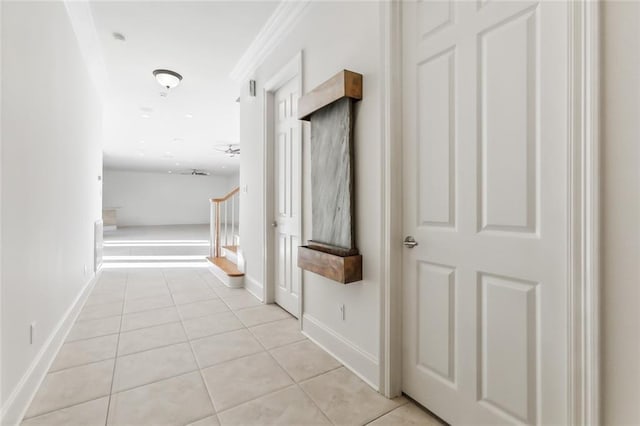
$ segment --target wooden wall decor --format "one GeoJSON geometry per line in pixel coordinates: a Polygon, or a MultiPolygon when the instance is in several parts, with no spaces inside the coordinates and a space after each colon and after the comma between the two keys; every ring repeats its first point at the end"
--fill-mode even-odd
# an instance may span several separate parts
{"type": "Polygon", "coordinates": [[[311,122],[311,165],[312,237],[307,246],[300,247],[298,253],[298,266],[344,284],[362,280],[362,257],[355,245],[354,148],[354,124],[353,103],[362,99],[362,74],[344,70],[299,99],[299,119],[311,122]]]}

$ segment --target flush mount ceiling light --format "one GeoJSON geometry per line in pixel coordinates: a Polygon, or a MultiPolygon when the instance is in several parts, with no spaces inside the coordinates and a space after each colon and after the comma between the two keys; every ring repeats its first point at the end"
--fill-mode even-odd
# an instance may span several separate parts
{"type": "Polygon", "coordinates": [[[173,71],[164,69],[157,69],[153,71],[153,74],[160,85],[161,85],[167,89],[171,89],[176,87],[180,83],[182,79],[181,75],[173,71]]]}

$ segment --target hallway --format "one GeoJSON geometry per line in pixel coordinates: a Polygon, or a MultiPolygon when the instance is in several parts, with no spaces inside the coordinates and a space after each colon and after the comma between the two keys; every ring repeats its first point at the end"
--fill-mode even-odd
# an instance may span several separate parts
{"type": "Polygon", "coordinates": [[[640,22],[640,1],[604,0],[551,1],[421,0],[327,1],[295,0],[200,1],[0,0],[0,426],[292,425],[640,425],[640,22]]]}
{"type": "Polygon", "coordinates": [[[230,289],[219,283],[207,269],[150,269],[104,270],[24,417],[23,425],[160,425],[273,424],[290,425],[313,424],[407,424],[436,425],[441,424],[403,397],[388,401],[300,333],[297,321],[275,305],[263,305],[245,289],[230,289]]]}

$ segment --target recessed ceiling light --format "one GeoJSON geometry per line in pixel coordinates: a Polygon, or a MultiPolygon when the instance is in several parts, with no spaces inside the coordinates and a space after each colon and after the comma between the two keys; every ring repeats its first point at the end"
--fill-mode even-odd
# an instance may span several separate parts
{"type": "Polygon", "coordinates": [[[186,115],[185,113],[185,118],[189,119],[193,118],[193,114],[189,113],[187,113],[186,115]]]}
{"type": "Polygon", "coordinates": [[[153,71],[153,74],[160,85],[161,85],[167,89],[171,89],[176,87],[180,83],[182,79],[181,75],[174,71],[169,70],[165,69],[157,69],[153,71]]]}
{"type": "Polygon", "coordinates": [[[172,174],[172,171],[170,170],[167,172],[170,174],[172,174]]]}
{"type": "Polygon", "coordinates": [[[148,119],[152,116],[148,115],[150,114],[145,113],[141,114],[141,117],[145,119],[148,119]]]}
{"type": "Polygon", "coordinates": [[[178,162],[176,162],[175,165],[178,166],[181,164],[178,162]]]}
{"type": "Polygon", "coordinates": [[[112,35],[115,40],[122,41],[122,42],[126,41],[126,37],[121,33],[117,32],[113,32],[112,35]]]}

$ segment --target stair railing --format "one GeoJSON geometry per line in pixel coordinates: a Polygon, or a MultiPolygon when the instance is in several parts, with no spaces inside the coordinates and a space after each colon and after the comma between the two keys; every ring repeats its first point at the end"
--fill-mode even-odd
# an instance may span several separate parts
{"type": "Polygon", "coordinates": [[[220,198],[214,198],[210,199],[210,257],[221,257],[221,246],[235,245],[236,228],[238,224],[237,216],[239,212],[239,186],[220,198]]]}

